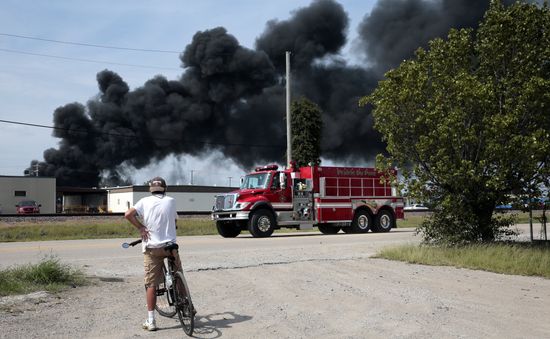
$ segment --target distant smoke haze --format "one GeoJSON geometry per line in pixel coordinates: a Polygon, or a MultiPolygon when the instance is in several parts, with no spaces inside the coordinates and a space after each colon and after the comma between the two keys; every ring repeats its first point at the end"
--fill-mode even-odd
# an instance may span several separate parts
{"type": "Polygon", "coordinates": [[[286,136],[284,117],[285,98],[284,81],[284,51],[292,52],[292,90],[294,98],[304,96],[319,105],[323,111],[322,157],[335,162],[369,161],[385,147],[374,127],[370,109],[358,106],[358,99],[372,91],[387,70],[397,66],[403,60],[412,56],[415,49],[426,46],[430,39],[445,36],[450,28],[475,27],[488,7],[488,1],[462,0],[380,0],[360,24],[356,51],[364,58],[366,67],[350,66],[340,54],[347,41],[349,20],[344,8],[334,0],[315,0],[308,6],[294,11],[288,20],[270,21],[257,39],[255,49],[244,48],[223,26],[196,33],[181,55],[183,71],[179,79],[169,80],[159,75],[132,91],[119,75],[107,69],[97,74],[99,94],[85,104],[69,103],[55,110],[53,118],[55,129],[54,136],[60,138],[58,148],[44,151],[44,161],[32,160],[30,169],[39,168],[40,175],[55,176],[59,185],[84,186],[127,184],[125,169],[129,166],[139,169],[168,156],[199,156],[218,151],[244,169],[266,162],[284,163],[286,136]]]}

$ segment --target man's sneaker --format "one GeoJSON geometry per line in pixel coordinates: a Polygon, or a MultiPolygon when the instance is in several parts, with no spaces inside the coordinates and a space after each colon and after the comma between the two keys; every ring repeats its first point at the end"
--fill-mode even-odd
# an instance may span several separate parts
{"type": "Polygon", "coordinates": [[[157,329],[155,321],[149,322],[149,320],[147,320],[142,324],[143,329],[150,331],[156,331],[157,329]]]}

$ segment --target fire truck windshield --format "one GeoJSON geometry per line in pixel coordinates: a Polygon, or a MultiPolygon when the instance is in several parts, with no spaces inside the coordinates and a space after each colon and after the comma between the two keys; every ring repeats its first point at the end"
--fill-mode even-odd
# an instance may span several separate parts
{"type": "Polygon", "coordinates": [[[270,181],[271,173],[256,173],[252,174],[249,174],[244,177],[240,187],[242,189],[252,189],[267,188],[268,185],[270,181]]]}

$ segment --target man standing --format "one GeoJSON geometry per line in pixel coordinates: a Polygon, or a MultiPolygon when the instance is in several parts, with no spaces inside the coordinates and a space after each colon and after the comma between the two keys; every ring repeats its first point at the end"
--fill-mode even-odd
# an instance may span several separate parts
{"type": "MultiPolygon", "coordinates": [[[[155,177],[149,183],[151,195],[141,199],[125,213],[125,218],[139,230],[142,240],[142,248],[144,255],[144,262],[146,295],[148,314],[147,320],[143,323],[143,328],[150,331],[154,331],[157,329],[155,320],[154,311],[156,303],[156,288],[163,280],[163,274],[162,267],[164,258],[170,255],[162,248],[169,242],[176,243],[176,222],[177,216],[175,203],[174,199],[166,195],[166,183],[164,179],[160,177],[155,177]],[[137,217],[141,217],[142,223],[137,217]]],[[[181,269],[181,263],[177,251],[174,253],[178,267],[181,269]]]]}

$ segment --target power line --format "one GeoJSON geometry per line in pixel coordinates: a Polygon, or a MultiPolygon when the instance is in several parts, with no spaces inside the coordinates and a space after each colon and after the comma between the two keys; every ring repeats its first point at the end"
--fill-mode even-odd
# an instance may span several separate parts
{"type": "Polygon", "coordinates": [[[61,44],[76,45],[81,46],[101,48],[110,49],[124,50],[144,52],[165,53],[178,54],[181,52],[169,50],[148,49],[140,48],[134,48],[115,46],[104,45],[85,43],[65,41],[50,39],[20,35],[4,33],[0,33],[0,35],[5,36],[23,39],[37,40],[40,41],[51,42],[61,44]]]}
{"type": "Polygon", "coordinates": [[[178,68],[163,67],[157,66],[153,66],[134,64],[122,63],[103,61],[94,60],[90,59],[76,58],[53,55],[27,52],[9,49],[0,48],[0,51],[11,53],[44,57],[54,58],[59,59],[76,61],[92,63],[103,64],[108,64],[122,66],[126,66],[144,68],[152,69],[175,70],[181,70],[178,68]]]}
{"type": "MultiPolygon", "coordinates": [[[[139,139],[143,138],[136,134],[125,134],[109,132],[93,131],[82,130],[67,128],[52,126],[37,124],[6,120],[0,119],[0,123],[4,123],[18,125],[33,127],[44,128],[56,130],[86,134],[95,134],[118,137],[124,138],[139,139]]],[[[195,140],[185,140],[170,138],[148,137],[148,139],[160,141],[183,142],[216,146],[232,146],[256,148],[284,148],[287,146],[279,145],[271,145],[232,143],[221,143],[205,141],[195,140]]]]}

